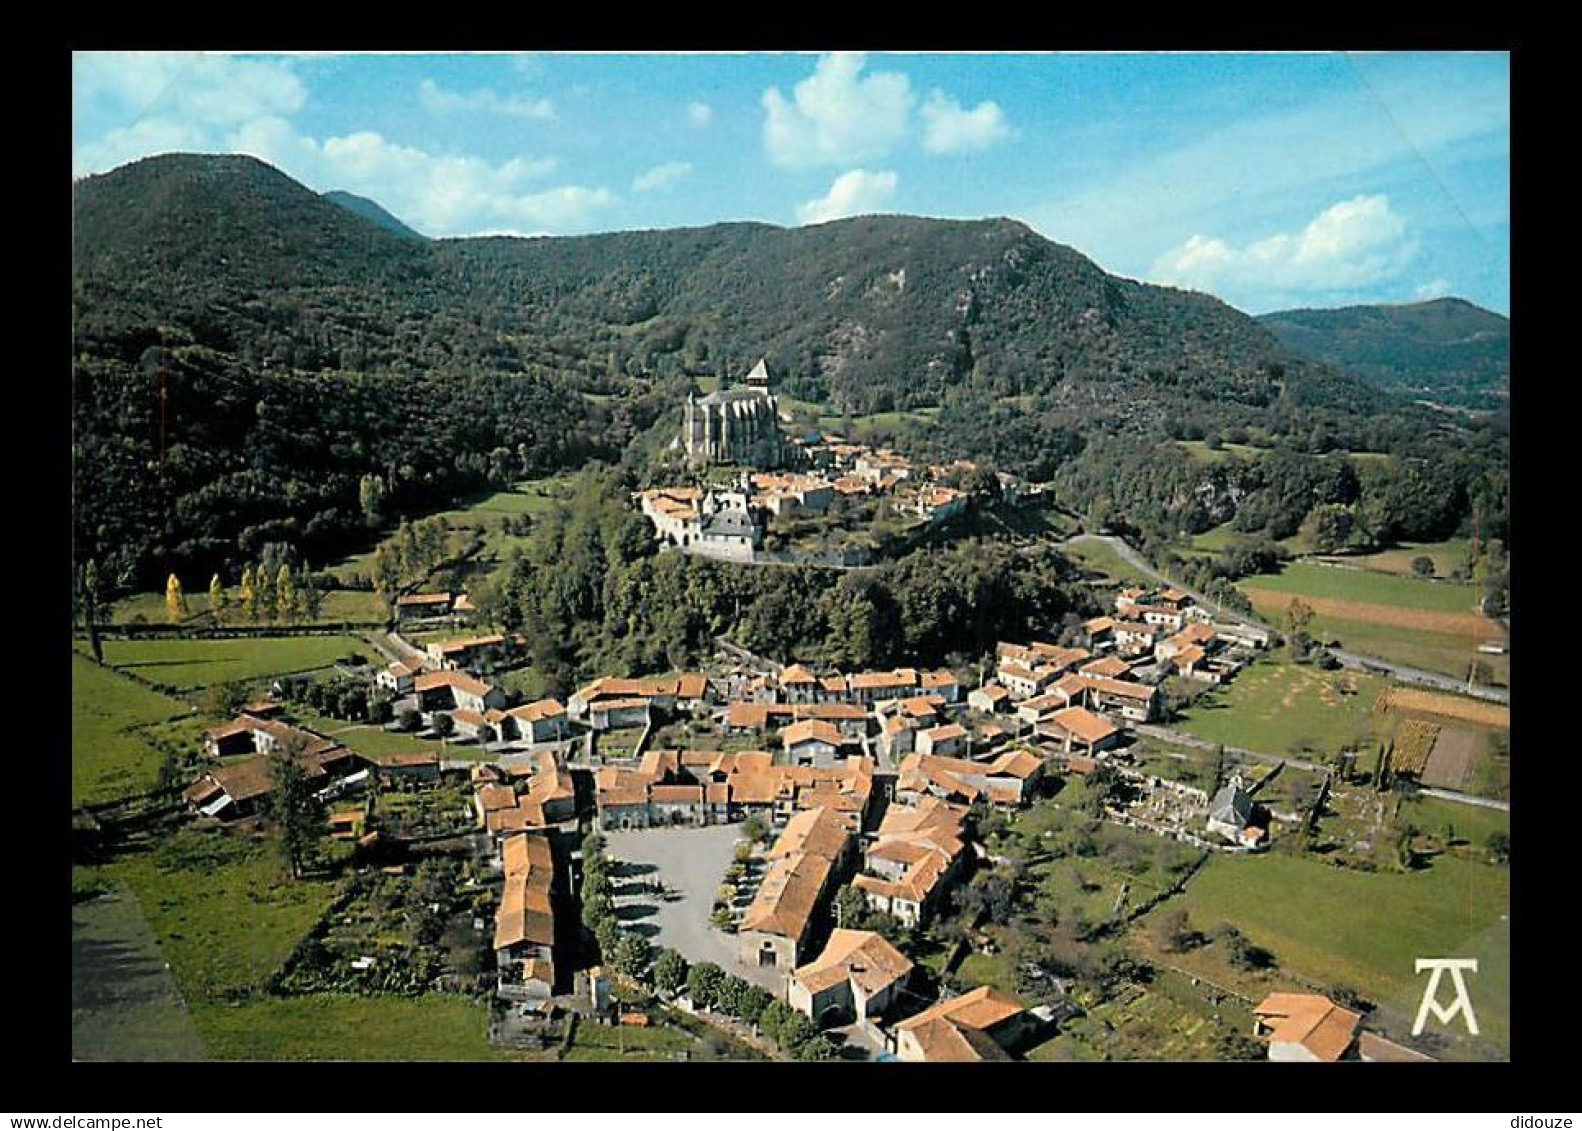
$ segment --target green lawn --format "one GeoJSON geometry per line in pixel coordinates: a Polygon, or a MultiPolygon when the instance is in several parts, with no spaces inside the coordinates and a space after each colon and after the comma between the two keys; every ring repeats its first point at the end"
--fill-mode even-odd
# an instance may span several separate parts
{"type": "Polygon", "coordinates": [[[306,711],[294,705],[291,716],[299,725],[332,738],[353,750],[371,756],[405,753],[421,753],[436,749],[441,745],[437,739],[421,739],[409,734],[387,731],[381,726],[355,724],[306,711]]]}
{"type": "Polygon", "coordinates": [[[255,989],[283,962],[296,943],[321,914],[331,898],[332,884],[323,880],[289,880],[274,840],[261,841],[216,830],[188,828],[176,832],[153,847],[121,856],[102,866],[77,868],[76,879],[120,886],[135,895],[189,1005],[224,1000],[228,994],[255,989]]]}
{"type": "Polygon", "coordinates": [[[585,1019],[579,1021],[570,1050],[563,1059],[571,1061],[677,1060],[682,1052],[696,1049],[698,1042],[692,1035],[682,1030],[666,1026],[643,1028],[632,1026],[609,1026],[592,1023],[585,1019]]]}
{"type": "Polygon", "coordinates": [[[1328,672],[1269,656],[1247,667],[1228,685],[1210,691],[1182,713],[1179,729],[1207,740],[1276,755],[1289,753],[1293,743],[1304,739],[1327,751],[1338,750],[1383,725],[1373,717],[1372,708],[1379,694],[1390,684],[1385,678],[1354,671],[1328,672]]]}
{"type": "Polygon", "coordinates": [[[109,640],[103,642],[105,662],[115,668],[134,673],[148,681],[187,690],[229,681],[248,680],[327,667],[340,657],[356,652],[374,660],[378,655],[364,640],[348,635],[280,637],[248,637],[209,639],[109,640]]]}
{"type": "Polygon", "coordinates": [[[1430,867],[1414,873],[1365,873],[1333,867],[1313,857],[1275,853],[1261,856],[1215,856],[1189,884],[1180,901],[1200,930],[1228,920],[1275,954],[1279,967],[1311,979],[1320,986],[1341,983],[1354,987],[1395,1018],[1414,1016],[1425,982],[1414,970],[1418,957],[1477,957],[1481,968],[1470,985],[1480,1026],[1489,1042],[1501,1049],[1509,1048],[1509,928],[1509,870],[1447,856],[1437,858],[1430,867]]]}
{"type": "Polygon", "coordinates": [[[109,801],[153,789],[163,755],[133,729],[190,711],[189,704],[145,688],[107,668],[100,667],[79,653],[72,656],[72,804],[76,805],[109,801]]]}
{"type": "Polygon", "coordinates": [[[1433,543],[1407,542],[1394,548],[1367,555],[1350,556],[1334,559],[1353,565],[1394,574],[1415,576],[1411,563],[1418,557],[1427,556],[1434,562],[1436,576],[1447,577],[1453,570],[1465,567],[1471,544],[1470,539],[1459,538],[1433,543]]]}
{"type": "Polygon", "coordinates": [[[431,994],[418,998],[387,996],[321,995],[285,998],[257,998],[236,1004],[210,1003],[194,1008],[195,1018],[207,1041],[212,1058],[224,1060],[495,1061],[521,1059],[515,1054],[487,1043],[488,1010],[484,1003],[459,995],[431,994]]]}
{"type": "Polygon", "coordinates": [[[508,490],[494,492],[470,504],[438,513],[453,526],[477,526],[481,520],[496,526],[498,518],[508,515],[528,514],[536,518],[552,509],[561,490],[572,476],[557,476],[543,479],[524,481],[508,490]]]}
{"type": "Polygon", "coordinates": [[[1274,590],[1282,593],[1450,613],[1474,613],[1478,594],[1472,586],[1424,579],[1299,561],[1288,563],[1279,575],[1256,575],[1237,583],[1243,590],[1274,590]]]}
{"type": "Polygon", "coordinates": [[[1234,455],[1244,460],[1253,460],[1266,450],[1249,445],[1225,442],[1218,450],[1210,450],[1202,440],[1191,441],[1179,439],[1176,444],[1197,462],[1206,463],[1219,463],[1234,455]]]}

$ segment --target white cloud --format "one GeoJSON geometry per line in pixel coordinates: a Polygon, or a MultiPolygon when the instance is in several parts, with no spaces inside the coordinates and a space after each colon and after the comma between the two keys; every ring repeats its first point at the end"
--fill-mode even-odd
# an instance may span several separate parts
{"type": "Polygon", "coordinates": [[[465,112],[495,113],[528,119],[541,120],[552,119],[555,115],[553,104],[549,98],[534,99],[516,95],[502,97],[489,87],[466,93],[445,90],[432,80],[424,78],[419,85],[419,95],[426,108],[438,113],[465,112]]]}
{"type": "Polygon", "coordinates": [[[693,173],[693,167],[690,163],[681,161],[671,161],[656,166],[639,175],[632,183],[632,190],[638,192],[648,192],[674,182],[693,173]]]}
{"type": "Polygon", "coordinates": [[[955,99],[935,89],[920,110],[924,128],[923,148],[930,153],[941,154],[985,149],[1010,136],[1010,128],[1000,107],[994,101],[984,101],[971,111],[964,110],[955,99]]]}
{"type": "MultiPolygon", "coordinates": [[[[1309,207],[1356,192],[1364,184],[1417,181],[1447,154],[1480,140],[1502,144],[1509,127],[1509,83],[1501,76],[1466,75],[1449,55],[1415,64],[1411,75],[1377,77],[1370,83],[1296,105],[1258,111],[1222,124],[1202,123],[1170,147],[1149,147],[1120,168],[1105,159],[1074,168],[1071,180],[1045,205],[1024,210],[1025,218],[1049,238],[1074,245],[1114,270],[1141,274],[1161,246],[1175,246],[1206,225],[1231,227],[1257,220],[1280,224],[1295,200],[1309,207]]],[[[1103,133],[1096,133],[1090,143],[1102,153],[1103,133]]],[[[1365,55],[1355,61],[1373,66],[1365,55]]]]}
{"type": "Polygon", "coordinates": [[[773,86],[762,95],[766,116],[763,139],[770,160],[785,167],[800,167],[846,163],[885,156],[905,136],[914,99],[907,76],[894,72],[861,74],[866,61],[863,53],[837,53],[821,57],[812,75],[797,84],[789,101],[773,86]]]}
{"type": "Polygon", "coordinates": [[[853,169],[837,177],[824,197],[808,201],[798,206],[796,212],[799,222],[804,225],[815,224],[850,216],[880,211],[894,194],[898,184],[898,176],[892,171],[871,172],[861,169],[853,169]]]}
{"type": "Polygon", "coordinates": [[[687,109],[688,121],[695,127],[702,128],[707,126],[711,123],[713,116],[713,109],[709,104],[702,102],[691,102],[687,109]]]}
{"type": "Polygon", "coordinates": [[[1451,283],[1446,278],[1436,278],[1417,287],[1414,292],[1415,299],[1425,301],[1446,296],[1451,293],[1452,288],[1451,283]]]}
{"type": "Polygon", "coordinates": [[[1408,234],[1406,221],[1392,210],[1385,195],[1361,195],[1328,207],[1297,233],[1280,233],[1238,247],[1221,238],[1196,234],[1156,259],[1148,275],[1153,281],[1211,292],[1238,304],[1246,303],[1246,296],[1295,296],[1342,293],[1386,281],[1399,275],[1418,253],[1418,242],[1408,234]]]}
{"type": "Polygon", "coordinates": [[[477,157],[436,155],[391,141],[376,132],[366,131],[326,139],[322,144],[296,133],[283,119],[256,121],[229,137],[226,150],[255,154],[316,189],[340,188],[369,196],[426,235],[443,236],[519,230],[524,226],[543,233],[583,230],[617,199],[608,189],[569,185],[529,192],[533,184],[552,174],[558,165],[557,159],[517,157],[497,165],[477,157]]]}
{"type": "Polygon", "coordinates": [[[295,112],[305,104],[308,91],[287,65],[214,54],[133,52],[80,52],[73,55],[74,112],[77,116],[99,107],[132,112],[139,117],[154,114],[183,121],[192,128],[233,126],[260,116],[295,112]]]}

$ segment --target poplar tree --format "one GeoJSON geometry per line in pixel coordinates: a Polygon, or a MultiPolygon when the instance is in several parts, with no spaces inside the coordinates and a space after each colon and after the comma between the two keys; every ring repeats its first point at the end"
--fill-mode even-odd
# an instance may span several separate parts
{"type": "Polygon", "coordinates": [[[249,623],[256,624],[259,618],[260,610],[258,587],[255,581],[255,574],[253,568],[247,564],[243,569],[239,584],[242,610],[249,623]]]}
{"type": "Polygon", "coordinates": [[[275,611],[279,621],[286,622],[290,620],[297,605],[296,589],[289,565],[282,562],[276,575],[275,598],[275,611]]]}
{"type": "Polygon", "coordinates": [[[209,609],[213,624],[218,627],[223,625],[226,600],[224,590],[219,573],[215,573],[211,578],[209,589],[209,609]]]}
{"type": "Polygon", "coordinates": [[[166,594],[166,604],[167,614],[172,624],[180,624],[187,614],[187,606],[180,582],[175,573],[171,573],[167,579],[166,594]]]}

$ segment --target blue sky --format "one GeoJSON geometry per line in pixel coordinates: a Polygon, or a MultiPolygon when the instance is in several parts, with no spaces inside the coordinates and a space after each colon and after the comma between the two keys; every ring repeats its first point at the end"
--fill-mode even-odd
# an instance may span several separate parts
{"type": "Polygon", "coordinates": [[[960,218],[1011,216],[1124,276],[1211,292],[1249,312],[1454,295],[1509,313],[1509,56],[1494,54],[804,54],[258,55],[77,53],[73,68],[73,173],[83,176],[160,152],[246,152],[265,159],[315,190],[344,189],[373,198],[427,236],[563,234],[757,220],[789,227],[874,211],[960,218]]]}

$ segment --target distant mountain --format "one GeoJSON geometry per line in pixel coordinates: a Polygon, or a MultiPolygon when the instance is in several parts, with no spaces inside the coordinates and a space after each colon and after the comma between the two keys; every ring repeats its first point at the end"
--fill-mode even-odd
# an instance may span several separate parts
{"type": "Polygon", "coordinates": [[[411,239],[422,240],[426,238],[400,220],[376,202],[370,199],[341,190],[333,190],[322,194],[324,198],[338,204],[394,233],[411,239]]]}
{"type": "Polygon", "coordinates": [[[1327,310],[1300,309],[1261,315],[1258,320],[1291,350],[1354,372],[1379,388],[1414,399],[1469,408],[1498,410],[1509,406],[1509,319],[1456,297],[1411,304],[1359,306],[1327,310]]]}

